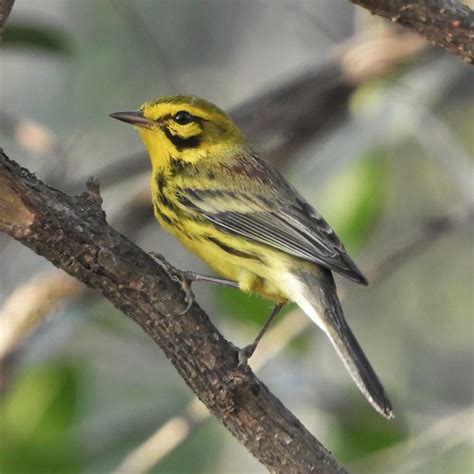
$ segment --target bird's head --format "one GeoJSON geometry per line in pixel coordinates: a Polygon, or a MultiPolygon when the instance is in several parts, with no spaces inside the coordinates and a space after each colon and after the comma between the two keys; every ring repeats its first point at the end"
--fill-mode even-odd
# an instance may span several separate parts
{"type": "Polygon", "coordinates": [[[194,96],[167,96],[143,104],[138,111],[112,113],[110,117],[132,124],[138,131],[149,152],[153,166],[166,156],[173,157],[179,157],[184,160],[192,162],[211,154],[222,154],[245,142],[238,128],[226,113],[211,103],[194,96]]]}

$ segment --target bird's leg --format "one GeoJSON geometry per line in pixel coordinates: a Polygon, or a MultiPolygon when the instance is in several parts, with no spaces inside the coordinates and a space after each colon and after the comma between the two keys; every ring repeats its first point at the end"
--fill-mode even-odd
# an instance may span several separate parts
{"type": "Polygon", "coordinates": [[[210,276],[204,275],[191,271],[183,271],[183,273],[187,279],[191,282],[198,281],[202,281],[207,282],[213,284],[225,286],[235,288],[240,288],[238,282],[217,277],[210,276]]]}
{"type": "Polygon", "coordinates": [[[276,304],[262,328],[253,343],[239,350],[238,356],[239,362],[239,366],[246,365],[248,360],[254,353],[256,349],[258,344],[268,329],[273,319],[278,315],[280,311],[283,307],[285,303],[276,304]]]}
{"type": "Polygon", "coordinates": [[[185,293],[185,299],[187,306],[181,314],[185,314],[191,307],[194,302],[194,295],[192,291],[191,284],[196,281],[201,281],[235,288],[239,288],[238,283],[234,281],[211,276],[204,275],[191,271],[186,271],[178,269],[165,260],[163,256],[154,252],[149,252],[149,254],[160,264],[173,280],[179,283],[185,293]]]}

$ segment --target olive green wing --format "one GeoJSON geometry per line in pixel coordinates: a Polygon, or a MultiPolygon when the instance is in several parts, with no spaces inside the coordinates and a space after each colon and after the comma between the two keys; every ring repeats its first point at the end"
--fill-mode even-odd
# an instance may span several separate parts
{"type": "Polygon", "coordinates": [[[197,212],[224,232],[240,236],[323,266],[359,283],[366,285],[367,280],[347,253],[343,245],[331,227],[287,182],[279,173],[255,155],[244,155],[233,160],[232,165],[222,164],[219,173],[219,186],[215,188],[182,188],[179,192],[179,201],[189,209],[197,212]]]}

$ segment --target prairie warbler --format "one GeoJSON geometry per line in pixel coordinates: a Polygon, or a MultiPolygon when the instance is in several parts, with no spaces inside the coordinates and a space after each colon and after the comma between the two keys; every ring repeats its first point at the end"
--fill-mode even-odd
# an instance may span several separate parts
{"type": "Polygon", "coordinates": [[[229,116],[213,104],[193,96],[168,96],[143,104],[139,111],[112,113],[112,117],[134,125],[147,148],[152,166],[151,187],[154,213],[161,226],[170,232],[225,279],[183,272],[187,281],[202,280],[239,287],[242,291],[259,293],[276,303],[268,321],[253,344],[240,351],[241,363],[251,356],[270,321],[287,301],[293,301],[325,332],[357,386],[376,410],[386,418],[393,418],[391,405],[379,380],[345,320],[337,294],[332,270],[364,286],[368,282],[348,254],[333,230],[303,197],[249,145],[229,116]]]}

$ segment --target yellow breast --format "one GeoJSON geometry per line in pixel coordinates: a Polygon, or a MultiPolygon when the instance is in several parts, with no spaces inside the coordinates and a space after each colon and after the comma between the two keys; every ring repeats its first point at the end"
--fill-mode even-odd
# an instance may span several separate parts
{"type": "Polygon", "coordinates": [[[155,216],[163,228],[172,234],[192,252],[203,260],[218,274],[227,279],[238,282],[241,290],[247,293],[257,293],[274,301],[283,302],[288,300],[286,292],[281,290],[280,278],[284,265],[281,256],[276,255],[280,252],[265,252],[265,256],[261,255],[258,247],[244,239],[233,236],[228,236],[211,224],[193,220],[172,211],[162,204],[160,199],[155,199],[154,204],[155,216]],[[271,254],[275,254],[274,259],[271,254]]]}

